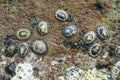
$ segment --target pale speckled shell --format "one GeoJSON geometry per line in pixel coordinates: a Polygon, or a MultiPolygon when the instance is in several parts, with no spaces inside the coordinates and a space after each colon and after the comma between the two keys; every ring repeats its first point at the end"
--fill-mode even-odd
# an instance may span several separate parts
{"type": "Polygon", "coordinates": [[[118,61],[115,66],[120,70],[120,61],[118,61]]]}
{"type": "Polygon", "coordinates": [[[47,35],[49,32],[49,26],[48,22],[44,21],[42,21],[38,24],[37,29],[38,33],[43,36],[47,35]]]}
{"type": "Polygon", "coordinates": [[[115,54],[119,59],[120,57],[120,46],[117,46],[115,49],[115,54]]]}
{"type": "Polygon", "coordinates": [[[77,68],[73,66],[69,68],[67,68],[66,72],[66,76],[67,80],[81,80],[81,77],[82,79],[84,75],[84,71],[79,68],[77,68]]]}
{"type": "Polygon", "coordinates": [[[88,31],[88,32],[84,34],[83,39],[84,43],[89,44],[93,42],[95,40],[96,36],[95,32],[93,31],[88,31]]]}
{"type": "Polygon", "coordinates": [[[40,80],[36,78],[35,77],[33,74],[33,66],[29,63],[20,63],[16,66],[15,71],[15,76],[14,76],[9,80],[40,80]]]}
{"type": "Polygon", "coordinates": [[[68,13],[66,11],[62,10],[58,10],[55,12],[55,16],[58,20],[65,21],[68,19],[68,13]]]}
{"type": "Polygon", "coordinates": [[[116,78],[119,74],[120,70],[115,66],[112,68],[112,73],[116,78]]]}
{"type": "Polygon", "coordinates": [[[47,42],[45,42],[41,40],[36,40],[33,42],[32,43],[31,47],[33,52],[40,55],[46,53],[48,49],[48,47],[46,43],[47,42]]]}
{"type": "Polygon", "coordinates": [[[103,40],[107,40],[106,39],[110,38],[110,34],[106,27],[102,26],[98,26],[96,30],[96,33],[99,38],[103,40]]]}
{"type": "Polygon", "coordinates": [[[17,39],[20,40],[28,40],[30,38],[31,34],[31,33],[30,29],[26,28],[21,28],[17,30],[16,35],[17,39]]]}
{"type": "Polygon", "coordinates": [[[94,58],[100,55],[100,54],[102,50],[102,49],[101,45],[96,43],[97,44],[93,44],[89,49],[89,55],[94,58]],[[96,54],[93,54],[93,50],[94,52],[96,54]]]}
{"type": "Polygon", "coordinates": [[[24,57],[28,54],[29,46],[27,43],[21,43],[20,45],[19,43],[18,50],[18,54],[20,57],[24,57]]]}
{"type": "Polygon", "coordinates": [[[69,38],[76,34],[77,33],[77,29],[76,26],[72,25],[69,26],[65,27],[64,27],[62,31],[62,35],[67,38],[69,38]]]}

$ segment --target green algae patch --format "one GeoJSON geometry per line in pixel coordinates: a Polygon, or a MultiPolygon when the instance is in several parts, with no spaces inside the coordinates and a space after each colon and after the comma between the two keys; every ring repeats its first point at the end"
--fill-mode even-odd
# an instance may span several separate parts
{"type": "Polygon", "coordinates": [[[109,29],[113,31],[117,31],[119,29],[120,25],[120,1],[118,0],[116,0],[116,1],[111,7],[108,11],[108,12],[105,17],[103,21],[103,23],[106,23],[107,24],[109,29]]]}

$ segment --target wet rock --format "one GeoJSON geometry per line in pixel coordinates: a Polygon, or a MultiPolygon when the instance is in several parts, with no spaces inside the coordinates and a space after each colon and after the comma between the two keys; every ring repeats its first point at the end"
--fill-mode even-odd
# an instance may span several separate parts
{"type": "Polygon", "coordinates": [[[12,34],[8,35],[7,35],[4,41],[4,45],[10,45],[16,38],[16,36],[12,34]]]}
{"type": "Polygon", "coordinates": [[[10,80],[38,80],[40,79],[36,79],[33,75],[33,66],[31,64],[27,63],[19,63],[16,67],[15,71],[16,75],[10,80]]]}
{"type": "Polygon", "coordinates": [[[9,80],[11,79],[6,76],[0,76],[0,80],[9,80]]]}
{"type": "Polygon", "coordinates": [[[68,26],[64,27],[62,31],[62,35],[67,38],[70,38],[77,33],[77,27],[73,25],[68,26]]]}
{"type": "Polygon", "coordinates": [[[104,13],[104,11],[103,7],[102,7],[100,2],[97,1],[95,4],[96,10],[102,14],[104,13]]]}

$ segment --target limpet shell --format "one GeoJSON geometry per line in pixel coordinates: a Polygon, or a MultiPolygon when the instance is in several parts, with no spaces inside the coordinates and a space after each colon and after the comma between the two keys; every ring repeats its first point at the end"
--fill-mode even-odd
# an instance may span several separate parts
{"type": "Polygon", "coordinates": [[[67,69],[65,75],[66,73],[66,76],[67,80],[81,80],[82,77],[83,79],[84,75],[84,71],[82,69],[74,67],[73,65],[72,67],[71,67],[67,69]]]}
{"type": "Polygon", "coordinates": [[[33,52],[37,54],[41,55],[47,52],[48,48],[48,47],[45,41],[41,40],[36,40],[33,42],[32,43],[31,47],[33,52]]]}
{"type": "Polygon", "coordinates": [[[120,57],[120,46],[117,46],[115,49],[115,54],[119,59],[120,57]]]}
{"type": "Polygon", "coordinates": [[[31,33],[30,29],[26,28],[21,28],[17,30],[16,35],[17,39],[20,40],[28,40],[30,38],[31,34],[31,33]]]}
{"type": "Polygon", "coordinates": [[[19,43],[18,50],[18,54],[20,57],[24,57],[28,54],[29,46],[27,43],[21,43],[20,45],[19,43]]]}
{"type": "Polygon", "coordinates": [[[66,11],[62,10],[58,10],[55,12],[55,16],[58,20],[65,21],[68,19],[68,13],[66,11]]]}
{"type": "Polygon", "coordinates": [[[84,34],[83,39],[84,43],[89,44],[93,42],[95,40],[96,36],[95,32],[93,31],[88,31],[88,32],[84,34]]]}
{"type": "Polygon", "coordinates": [[[62,35],[67,38],[69,38],[76,34],[77,33],[77,29],[76,26],[72,25],[70,26],[64,27],[62,31],[62,35]]]}
{"type": "Polygon", "coordinates": [[[4,52],[5,52],[5,56],[9,57],[13,57],[16,53],[17,52],[16,48],[17,50],[16,45],[10,44],[12,45],[7,46],[4,52]]]}
{"type": "Polygon", "coordinates": [[[37,29],[38,33],[43,36],[47,35],[49,32],[49,25],[46,21],[42,21],[38,24],[37,29]]]}
{"type": "Polygon", "coordinates": [[[102,26],[98,26],[96,30],[96,33],[99,38],[103,40],[107,40],[106,39],[110,38],[110,34],[106,27],[102,26]]]}
{"type": "Polygon", "coordinates": [[[100,55],[100,53],[102,49],[101,45],[96,43],[97,44],[93,44],[90,48],[89,51],[89,55],[94,58],[100,55]]]}

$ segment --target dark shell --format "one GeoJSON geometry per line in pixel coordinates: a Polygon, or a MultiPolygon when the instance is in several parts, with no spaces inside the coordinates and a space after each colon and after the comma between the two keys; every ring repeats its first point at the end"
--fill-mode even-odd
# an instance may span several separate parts
{"type": "Polygon", "coordinates": [[[15,75],[15,71],[16,65],[14,62],[5,67],[5,71],[9,74],[13,76],[15,75]]]}
{"type": "Polygon", "coordinates": [[[38,24],[37,29],[38,33],[43,36],[47,35],[49,32],[49,25],[46,21],[42,21],[38,24]]]}
{"type": "Polygon", "coordinates": [[[30,29],[26,28],[21,28],[17,30],[16,35],[17,39],[20,40],[28,40],[30,38],[31,34],[31,33],[30,29]]]}
{"type": "Polygon", "coordinates": [[[16,36],[13,34],[7,34],[6,38],[4,40],[4,45],[11,45],[9,44],[13,43],[14,40],[16,40],[16,36]]]}
{"type": "Polygon", "coordinates": [[[115,54],[119,59],[120,57],[120,46],[117,46],[115,49],[115,54]]]}
{"type": "Polygon", "coordinates": [[[100,44],[95,44],[91,46],[89,50],[89,55],[94,58],[98,56],[99,56],[100,52],[101,52],[102,48],[100,44]]]}
{"type": "Polygon", "coordinates": [[[96,35],[94,31],[90,31],[86,33],[85,33],[83,37],[83,39],[84,43],[89,44],[93,42],[95,40],[96,36],[96,35]]]}
{"type": "Polygon", "coordinates": [[[98,28],[97,26],[96,33],[97,35],[100,39],[105,40],[109,38],[110,38],[110,34],[108,30],[103,26],[99,26],[98,28]]]}
{"type": "Polygon", "coordinates": [[[58,20],[65,21],[68,19],[68,13],[63,10],[58,10],[55,12],[55,16],[58,20]]]}
{"type": "Polygon", "coordinates": [[[62,35],[67,38],[69,38],[73,36],[73,35],[77,33],[77,29],[76,26],[72,25],[70,26],[64,27],[62,31],[62,35]]]}
{"type": "Polygon", "coordinates": [[[10,57],[12,57],[16,54],[17,50],[15,49],[17,49],[15,45],[10,45],[6,47],[5,52],[5,56],[10,57]]]}
{"type": "Polygon", "coordinates": [[[47,52],[48,51],[48,47],[45,41],[40,40],[36,40],[33,42],[32,43],[31,47],[33,52],[37,54],[41,55],[47,52]]]}
{"type": "Polygon", "coordinates": [[[27,43],[23,43],[19,45],[18,48],[18,54],[20,57],[24,57],[28,54],[29,46],[27,43]]]}

